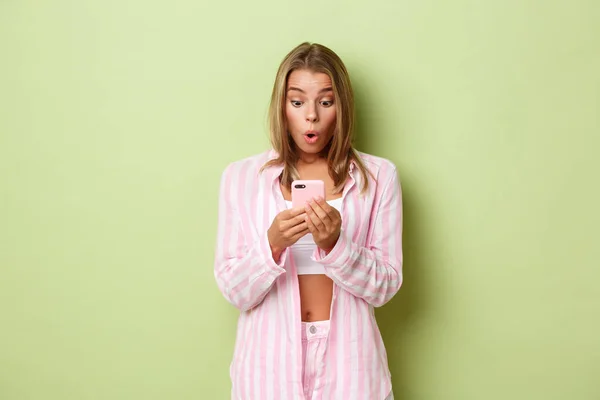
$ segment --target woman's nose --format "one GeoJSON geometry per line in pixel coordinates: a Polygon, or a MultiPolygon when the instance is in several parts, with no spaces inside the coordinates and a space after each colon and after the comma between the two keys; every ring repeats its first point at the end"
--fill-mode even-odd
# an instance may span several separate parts
{"type": "Polygon", "coordinates": [[[307,122],[316,122],[318,119],[318,115],[315,109],[313,108],[307,112],[306,117],[307,122]]]}

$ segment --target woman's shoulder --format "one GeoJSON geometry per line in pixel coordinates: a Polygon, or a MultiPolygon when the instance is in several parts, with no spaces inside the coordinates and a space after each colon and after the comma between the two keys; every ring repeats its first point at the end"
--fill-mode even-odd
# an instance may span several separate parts
{"type": "Polygon", "coordinates": [[[364,152],[356,151],[356,153],[367,170],[372,174],[379,176],[383,174],[396,173],[396,166],[394,162],[389,159],[364,152]]]}

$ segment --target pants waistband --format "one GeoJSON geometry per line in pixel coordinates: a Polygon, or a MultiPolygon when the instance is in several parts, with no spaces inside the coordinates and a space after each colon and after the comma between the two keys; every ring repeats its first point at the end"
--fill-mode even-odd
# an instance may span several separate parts
{"type": "Polygon", "coordinates": [[[301,324],[302,340],[305,341],[318,338],[323,338],[328,336],[330,328],[330,320],[321,320],[323,321],[306,322],[302,322],[301,324]]]}

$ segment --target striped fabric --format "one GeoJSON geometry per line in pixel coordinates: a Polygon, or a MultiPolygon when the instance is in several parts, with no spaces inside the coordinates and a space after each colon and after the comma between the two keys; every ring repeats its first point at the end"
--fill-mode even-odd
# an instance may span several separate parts
{"type": "MultiPolygon", "coordinates": [[[[218,227],[214,272],[218,287],[228,301],[240,310],[234,354],[230,369],[232,384],[232,400],[289,400],[304,399],[302,368],[302,340],[299,291],[295,264],[287,249],[278,263],[274,263],[266,233],[275,216],[287,208],[277,180],[283,167],[270,167],[260,173],[260,168],[269,160],[277,156],[272,150],[231,164],[222,173],[219,198],[218,227]]],[[[361,176],[353,163],[342,196],[342,230],[338,242],[328,255],[316,248],[313,259],[324,265],[327,275],[335,282],[330,317],[330,329],[325,357],[325,373],[317,384],[312,400],[383,400],[391,393],[391,383],[386,352],[374,315],[374,307],[382,306],[396,294],[402,283],[402,196],[395,166],[390,161],[363,153],[358,154],[375,179],[370,179],[368,192],[360,194],[361,176]]]]}

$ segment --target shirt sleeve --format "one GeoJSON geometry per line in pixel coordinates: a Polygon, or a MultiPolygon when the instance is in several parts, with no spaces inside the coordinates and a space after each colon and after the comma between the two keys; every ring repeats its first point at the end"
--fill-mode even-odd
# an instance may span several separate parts
{"type": "Polygon", "coordinates": [[[219,194],[217,240],[214,267],[214,273],[219,290],[229,302],[242,311],[246,311],[260,304],[271,288],[278,277],[286,272],[284,267],[287,251],[283,252],[277,264],[273,259],[266,231],[257,237],[251,236],[249,227],[244,227],[236,203],[237,199],[243,199],[246,195],[243,191],[244,183],[240,176],[240,168],[235,165],[229,165],[224,171],[221,178],[219,194]]]}
{"type": "Polygon", "coordinates": [[[335,283],[355,296],[361,298],[376,307],[380,307],[389,301],[398,291],[402,283],[402,265],[403,261],[402,242],[402,222],[403,218],[401,186],[397,176],[396,169],[392,167],[391,174],[382,190],[375,190],[376,196],[381,196],[375,209],[371,238],[364,247],[352,242],[351,233],[341,230],[339,239],[333,249],[327,254],[321,249],[317,248],[313,256],[314,260],[323,264],[327,274],[335,283]]]}

